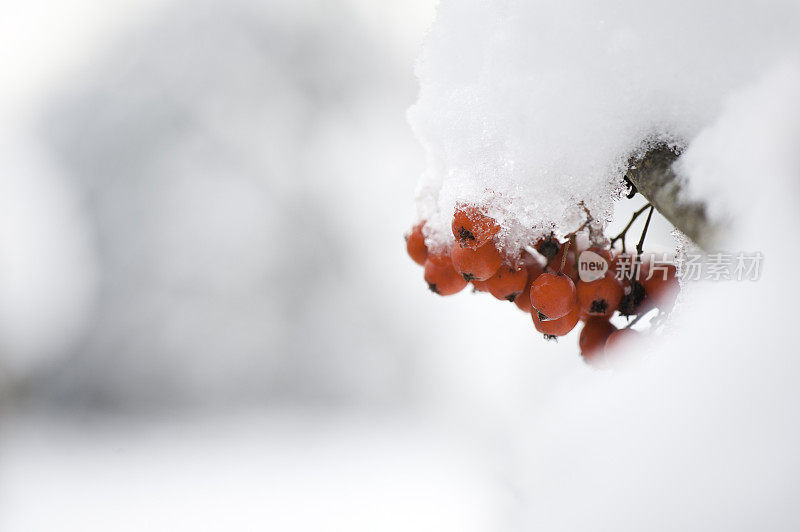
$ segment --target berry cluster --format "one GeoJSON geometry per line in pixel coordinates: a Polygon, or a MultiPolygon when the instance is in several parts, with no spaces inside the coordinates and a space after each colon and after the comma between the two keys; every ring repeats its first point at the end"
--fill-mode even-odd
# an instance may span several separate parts
{"type": "Polygon", "coordinates": [[[475,292],[488,292],[497,299],[511,301],[521,310],[530,314],[535,328],[548,339],[564,336],[571,332],[580,322],[584,322],[579,339],[580,352],[586,362],[600,367],[606,363],[606,354],[642,334],[629,327],[650,310],[658,309],[661,314],[671,311],[679,289],[676,268],[673,264],[660,265],[656,268],[642,260],[641,246],[644,239],[644,233],[635,254],[625,252],[624,237],[631,224],[618,236],[604,245],[579,246],[577,236],[589,223],[560,241],[552,235],[543,238],[517,256],[510,256],[501,251],[495,238],[501,227],[478,206],[462,205],[454,213],[452,230],[455,241],[448,249],[427,249],[423,232],[424,222],[414,227],[406,239],[407,251],[413,260],[424,267],[424,278],[432,292],[444,296],[457,293],[471,283],[475,292]],[[605,263],[600,275],[582,277],[578,268],[587,262],[578,259],[584,254],[605,263]],[[610,321],[616,314],[632,320],[623,328],[617,327],[610,321]],[[612,245],[621,238],[623,249],[618,253],[612,245]]]}

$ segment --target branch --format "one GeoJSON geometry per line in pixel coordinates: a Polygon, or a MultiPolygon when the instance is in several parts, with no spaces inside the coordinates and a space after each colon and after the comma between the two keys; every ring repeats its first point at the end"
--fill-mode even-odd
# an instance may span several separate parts
{"type": "Polygon", "coordinates": [[[632,159],[625,177],[633,184],[638,192],[643,196],[671,223],[705,251],[713,250],[721,234],[721,228],[709,220],[704,203],[686,200],[681,192],[683,184],[671,168],[672,163],[677,159],[679,154],[664,145],[652,149],[639,159],[632,159]]]}

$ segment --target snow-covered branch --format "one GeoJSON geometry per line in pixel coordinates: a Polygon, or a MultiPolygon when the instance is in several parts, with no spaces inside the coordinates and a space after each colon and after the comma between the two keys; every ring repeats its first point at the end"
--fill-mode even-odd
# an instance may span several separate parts
{"type": "Polygon", "coordinates": [[[672,168],[672,164],[678,157],[678,153],[666,146],[661,146],[650,150],[642,157],[632,161],[626,174],[627,178],[646,199],[668,220],[702,249],[708,251],[713,250],[720,235],[721,228],[709,218],[704,203],[686,199],[686,195],[682,193],[682,183],[672,168]]]}

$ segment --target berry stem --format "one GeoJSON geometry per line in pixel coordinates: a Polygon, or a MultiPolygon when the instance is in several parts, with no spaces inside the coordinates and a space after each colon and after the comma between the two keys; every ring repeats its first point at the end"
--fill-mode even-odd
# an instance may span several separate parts
{"type": "Polygon", "coordinates": [[[573,253],[574,261],[575,265],[577,265],[579,261],[579,252],[576,240],[576,236],[573,234],[571,237],[573,249],[573,253]]]}
{"type": "Polygon", "coordinates": [[[573,237],[578,233],[587,227],[594,219],[589,210],[586,206],[582,200],[579,204],[583,209],[587,217],[586,221],[577,229],[567,235],[568,238],[573,237]]]}
{"type": "Polygon", "coordinates": [[[570,239],[565,243],[565,246],[562,255],[562,257],[558,272],[559,276],[561,274],[565,264],[567,255],[570,245],[572,241],[575,238],[573,234],[570,239]]]}
{"type": "Polygon", "coordinates": [[[643,248],[644,241],[648,230],[649,225],[654,209],[655,208],[651,205],[640,239],[636,247],[637,255],[641,255],[643,248]]]}
{"type": "Polygon", "coordinates": [[[610,246],[613,247],[616,241],[621,240],[622,244],[622,250],[624,254],[626,251],[626,245],[625,238],[627,233],[638,218],[648,207],[652,207],[649,202],[642,207],[638,210],[632,214],[631,219],[622,231],[610,241],[610,246]]]}
{"type": "Polygon", "coordinates": [[[650,205],[650,209],[641,235],[636,247],[636,252],[635,263],[633,273],[633,279],[638,279],[639,268],[641,260],[640,257],[643,251],[643,246],[644,242],[649,226],[650,221],[653,213],[654,207],[650,205]]]}

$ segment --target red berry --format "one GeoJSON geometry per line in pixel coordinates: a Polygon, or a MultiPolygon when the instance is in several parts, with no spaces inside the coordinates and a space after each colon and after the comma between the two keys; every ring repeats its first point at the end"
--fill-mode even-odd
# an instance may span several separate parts
{"type": "Polygon", "coordinates": [[[531,312],[532,308],[530,300],[530,284],[528,283],[521,293],[514,299],[514,302],[517,307],[524,312],[531,312]]]}
{"type": "Polygon", "coordinates": [[[613,254],[613,250],[608,249],[595,246],[591,246],[585,251],[590,251],[604,258],[610,264],[614,258],[613,254]]]}
{"type": "Polygon", "coordinates": [[[489,288],[487,285],[488,281],[486,281],[472,280],[471,283],[474,289],[479,292],[489,292],[489,288]]]}
{"type": "Polygon", "coordinates": [[[640,335],[640,333],[630,328],[624,328],[612,332],[606,340],[604,348],[605,353],[607,354],[619,351],[632,342],[636,341],[640,335]]]}
{"type": "Polygon", "coordinates": [[[543,273],[542,267],[531,257],[529,256],[522,260],[524,261],[527,273],[527,282],[521,293],[515,298],[514,302],[521,311],[530,312],[532,308],[530,298],[530,288],[534,280],[543,273]]]}
{"type": "Polygon", "coordinates": [[[608,274],[603,277],[594,281],[589,282],[579,281],[576,286],[576,290],[579,303],[584,313],[591,315],[604,316],[609,317],[617,309],[624,294],[622,286],[612,275],[608,274]]]}
{"type": "Polygon", "coordinates": [[[561,273],[543,273],[535,279],[531,286],[530,297],[533,308],[544,316],[543,321],[557,319],[564,316],[571,311],[577,300],[575,286],[570,277],[561,273]]]}
{"type": "Polygon", "coordinates": [[[652,303],[660,309],[664,311],[669,312],[673,307],[680,288],[676,273],[676,268],[673,264],[665,265],[654,264],[647,272],[640,277],[645,292],[652,303]]]}
{"type": "Polygon", "coordinates": [[[454,268],[450,256],[446,253],[438,253],[436,254],[429,254],[425,264],[424,278],[431,291],[440,295],[445,296],[454,294],[460,291],[465,287],[467,283],[464,279],[454,268]]]}
{"type": "Polygon", "coordinates": [[[482,209],[474,206],[464,205],[456,208],[452,224],[452,231],[459,245],[463,247],[475,250],[490,242],[500,229],[495,220],[484,213],[482,209]]]}
{"type": "Polygon", "coordinates": [[[457,244],[453,245],[450,252],[453,265],[456,271],[463,275],[464,279],[468,281],[475,280],[484,281],[492,277],[498,270],[504,258],[492,242],[487,244],[476,249],[463,248],[457,244]]]}
{"type": "Polygon", "coordinates": [[[425,242],[424,236],[422,230],[424,223],[420,223],[414,227],[410,233],[406,237],[406,245],[409,256],[419,265],[424,265],[428,255],[428,251],[425,242]]]}
{"type": "Polygon", "coordinates": [[[568,251],[564,245],[554,257],[549,260],[545,268],[546,271],[557,273],[561,267],[562,258],[566,249],[567,252],[567,257],[561,270],[565,274],[569,276],[573,281],[577,282],[579,278],[577,267],[575,260],[575,253],[571,246],[568,251]]]}
{"type": "Polygon", "coordinates": [[[494,297],[501,300],[514,301],[525,288],[527,282],[528,276],[526,268],[523,266],[516,267],[509,264],[503,264],[494,275],[487,282],[488,289],[494,297]]]}
{"type": "Polygon", "coordinates": [[[592,317],[587,320],[579,337],[579,343],[581,354],[586,362],[592,365],[601,365],[605,362],[604,351],[605,344],[608,337],[617,329],[606,318],[600,317],[592,317]]]}
{"type": "Polygon", "coordinates": [[[547,336],[565,336],[575,327],[579,320],[580,310],[579,305],[575,304],[570,312],[560,318],[554,320],[544,321],[540,321],[538,312],[534,309],[531,313],[532,319],[536,329],[543,334],[547,336]]]}

